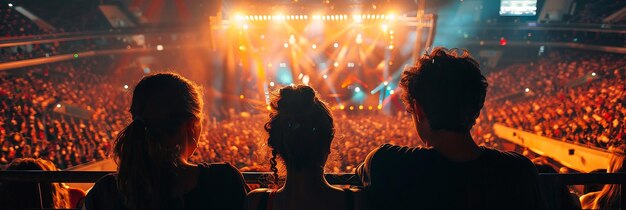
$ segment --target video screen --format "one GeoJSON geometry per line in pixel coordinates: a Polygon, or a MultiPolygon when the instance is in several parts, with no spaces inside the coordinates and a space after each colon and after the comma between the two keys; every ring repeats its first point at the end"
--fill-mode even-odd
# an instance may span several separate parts
{"type": "Polygon", "coordinates": [[[535,16],[537,11],[537,0],[502,0],[501,3],[499,14],[502,16],[535,16]]]}

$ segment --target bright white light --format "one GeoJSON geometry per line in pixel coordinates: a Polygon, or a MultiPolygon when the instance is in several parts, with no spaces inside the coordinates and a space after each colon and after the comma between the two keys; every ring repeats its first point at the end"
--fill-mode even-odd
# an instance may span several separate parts
{"type": "Polygon", "coordinates": [[[356,91],[354,92],[359,92],[362,90],[358,87],[357,86],[354,90],[356,91]]]}
{"type": "Polygon", "coordinates": [[[284,45],[284,48],[288,48],[289,46],[289,44],[288,43],[284,43],[283,47],[284,45]]]}
{"type": "Polygon", "coordinates": [[[394,90],[390,90],[389,94],[390,92],[390,95],[392,95],[396,92],[394,90]]]}
{"type": "Polygon", "coordinates": [[[289,39],[289,44],[293,44],[291,45],[295,44],[296,40],[294,35],[291,35],[289,39]]]}
{"type": "Polygon", "coordinates": [[[381,27],[384,32],[387,32],[388,28],[388,25],[386,24],[382,24],[382,26],[381,27]]]}
{"type": "Polygon", "coordinates": [[[386,16],[388,18],[386,19],[393,20],[394,20],[396,16],[395,14],[390,14],[386,16]]]}
{"type": "Polygon", "coordinates": [[[590,74],[595,77],[597,75],[595,74],[597,73],[593,72],[590,74]]]}
{"type": "Polygon", "coordinates": [[[298,77],[298,79],[302,79],[304,75],[301,73],[300,73],[298,77]]]}
{"type": "Polygon", "coordinates": [[[311,48],[312,46],[312,49],[316,49],[317,48],[316,44],[312,44],[311,48]]]}
{"type": "Polygon", "coordinates": [[[310,77],[308,75],[304,75],[302,79],[303,84],[308,85],[310,80],[310,77]]]}
{"type": "Polygon", "coordinates": [[[388,87],[386,88],[388,91],[392,89],[391,87],[388,87]]]}
{"type": "Polygon", "coordinates": [[[122,86],[125,88],[123,89],[128,89],[130,87],[127,85],[122,86]]]}
{"type": "Polygon", "coordinates": [[[156,49],[159,51],[162,51],[164,49],[163,45],[157,45],[156,49]]]}
{"type": "Polygon", "coordinates": [[[356,65],[352,62],[350,62],[347,64],[348,65],[346,66],[351,68],[355,66],[356,65]]]}
{"type": "Polygon", "coordinates": [[[285,68],[283,67],[287,67],[287,64],[285,63],[280,63],[279,66],[285,68]]]}
{"type": "Polygon", "coordinates": [[[525,88],[525,92],[529,92],[531,90],[529,88],[525,88]]]}
{"type": "Polygon", "coordinates": [[[274,88],[275,84],[274,82],[270,82],[269,84],[272,88],[273,86],[274,88]]]}
{"type": "Polygon", "coordinates": [[[383,85],[386,85],[384,86],[388,85],[388,83],[386,80],[384,83],[383,81],[383,85]]]}
{"type": "Polygon", "coordinates": [[[261,39],[265,39],[265,35],[261,35],[260,37],[261,39]]]}
{"type": "Polygon", "coordinates": [[[363,41],[362,35],[360,34],[358,34],[356,40],[355,40],[357,44],[361,44],[363,41]]]}
{"type": "Polygon", "coordinates": [[[62,105],[61,104],[57,104],[56,106],[57,108],[61,108],[62,105]]]}
{"type": "Polygon", "coordinates": [[[334,48],[338,48],[339,46],[340,45],[336,42],[333,44],[334,48]]]}
{"type": "Polygon", "coordinates": [[[13,4],[11,3],[8,4],[9,7],[13,7],[13,4]]]}
{"type": "Polygon", "coordinates": [[[338,67],[339,65],[339,63],[338,62],[334,62],[334,67],[338,67]]]}
{"type": "Polygon", "coordinates": [[[246,30],[249,28],[249,25],[247,24],[243,24],[243,29],[247,29],[246,30]]]}
{"type": "Polygon", "coordinates": [[[325,73],[323,76],[324,79],[327,79],[328,77],[325,73]]]}
{"type": "Polygon", "coordinates": [[[388,49],[389,48],[391,50],[395,49],[394,48],[394,46],[393,45],[389,45],[388,49]]]}

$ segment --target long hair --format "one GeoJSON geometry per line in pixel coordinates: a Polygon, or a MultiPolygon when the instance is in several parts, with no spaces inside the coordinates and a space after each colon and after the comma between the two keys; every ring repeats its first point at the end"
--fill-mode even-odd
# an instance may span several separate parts
{"type": "MultiPolygon", "coordinates": [[[[618,209],[620,204],[621,189],[619,184],[608,184],[610,185],[605,185],[596,197],[593,203],[593,209],[618,209]]],[[[612,173],[625,172],[624,168],[624,164],[626,151],[626,145],[622,145],[615,147],[610,147],[609,150],[611,153],[609,164],[607,172],[612,173]]]]}
{"type": "MultiPolygon", "coordinates": [[[[55,208],[70,208],[70,198],[67,189],[64,188],[61,183],[46,183],[24,182],[3,182],[0,188],[0,207],[8,209],[22,209],[55,208]]],[[[43,159],[23,158],[19,158],[12,161],[6,170],[27,170],[50,171],[56,171],[58,170],[52,162],[43,159]]]]}
{"type": "Polygon", "coordinates": [[[263,126],[269,135],[268,140],[268,144],[272,152],[272,158],[270,159],[271,169],[274,174],[274,183],[278,185],[277,155],[284,161],[287,170],[298,170],[311,167],[324,167],[327,157],[330,152],[330,146],[335,133],[332,115],[326,104],[318,97],[314,89],[308,86],[302,85],[296,86],[287,86],[280,89],[274,93],[270,105],[271,109],[269,121],[263,126]]]}
{"type": "Polygon", "coordinates": [[[172,180],[175,175],[173,169],[180,164],[180,158],[189,142],[189,137],[182,126],[192,120],[201,120],[201,112],[202,102],[199,89],[194,83],[176,74],[170,73],[161,73],[144,77],[134,89],[130,111],[133,121],[119,133],[116,139],[113,154],[118,165],[117,186],[122,196],[124,204],[128,208],[137,210],[142,209],[162,209],[173,208],[169,205],[182,199],[180,198],[171,198],[172,180]]]}

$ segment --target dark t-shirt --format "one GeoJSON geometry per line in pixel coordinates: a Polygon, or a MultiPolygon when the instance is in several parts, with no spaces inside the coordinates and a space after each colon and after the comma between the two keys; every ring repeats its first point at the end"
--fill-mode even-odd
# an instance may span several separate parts
{"type": "Polygon", "coordinates": [[[519,154],[512,152],[501,152],[494,149],[484,148],[483,153],[474,160],[466,162],[452,162],[433,149],[394,146],[386,144],[371,152],[364,163],[357,168],[357,174],[361,178],[366,189],[369,205],[375,209],[540,209],[544,209],[545,205],[540,194],[538,183],[537,171],[531,161],[519,154]]]}
{"type": "MultiPolygon", "coordinates": [[[[242,210],[244,205],[245,198],[249,189],[245,182],[241,173],[231,165],[226,163],[216,163],[210,164],[204,163],[198,165],[200,171],[197,186],[189,192],[184,195],[182,204],[177,204],[176,209],[194,210],[196,209],[211,210],[215,209],[224,210],[242,210]]],[[[85,202],[86,210],[124,209],[128,209],[124,207],[121,195],[118,190],[116,184],[116,174],[110,174],[100,179],[89,192],[85,202]]]]}

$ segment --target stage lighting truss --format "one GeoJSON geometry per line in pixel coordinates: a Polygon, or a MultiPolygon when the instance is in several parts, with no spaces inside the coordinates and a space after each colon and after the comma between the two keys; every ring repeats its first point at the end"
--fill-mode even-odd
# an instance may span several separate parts
{"type": "Polygon", "coordinates": [[[380,23],[382,27],[382,30],[387,30],[387,24],[392,24],[401,23],[406,26],[421,27],[433,27],[435,22],[436,17],[432,14],[425,14],[417,16],[400,16],[392,13],[386,14],[310,14],[312,15],[304,14],[290,14],[286,15],[282,14],[277,14],[271,15],[265,14],[261,15],[241,14],[238,13],[230,18],[230,21],[235,21],[242,29],[245,23],[279,21],[289,21],[293,22],[300,21],[322,21],[355,23],[359,24],[372,23],[380,23]]]}

